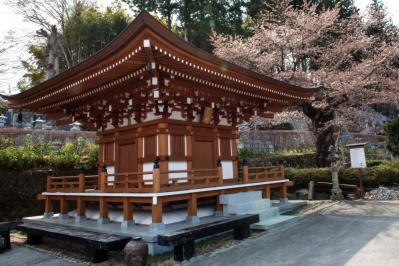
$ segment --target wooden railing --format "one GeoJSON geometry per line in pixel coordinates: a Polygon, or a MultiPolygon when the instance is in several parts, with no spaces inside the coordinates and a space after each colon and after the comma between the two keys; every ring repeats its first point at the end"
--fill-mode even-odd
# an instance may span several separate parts
{"type": "Polygon", "coordinates": [[[277,180],[285,179],[284,171],[284,167],[282,165],[278,166],[262,167],[249,167],[245,165],[244,165],[242,170],[243,174],[243,183],[254,183],[266,181],[277,180]]]}
{"type": "Polygon", "coordinates": [[[185,170],[177,170],[160,173],[163,174],[168,174],[169,178],[168,179],[168,183],[161,185],[161,191],[166,191],[181,190],[195,188],[210,187],[217,186],[221,183],[222,177],[219,173],[218,168],[214,169],[209,169],[189,170],[191,171],[185,170]],[[186,176],[170,177],[170,174],[181,174],[186,176]]]}
{"type": "Polygon", "coordinates": [[[101,181],[100,179],[101,185],[100,190],[104,192],[114,192],[118,193],[123,192],[152,192],[153,183],[151,179],[145,180],[144,176],[149,175],[153,176],[153,170],[148,172],[134,172],[124,173],[108,174],[104,172],[101,173],[101,181]]]}
{"type": "Polygon", "coordinates": [[[67,192],[87,192],[91,190],[97,190],[99,186],[98,183],[98,175],[86,175],[83,173],[77,176],[65,176],[53,177],[51,173],[47,177],[47,191],[50,192],[60,191],[67,192]]]}
{"type": "Polygon", "coordinates": [[[249,167],[243,164],[242,173],[242,180],[226,181],[223,177],[223,170],[220,163],[217,168],[211,169],[185,170],[173,170],[161,172],[158,165],[155,163],[153,171],[141,172],[117,173],[107,173],[106,167],[103,167],[102,171],[99,175],[86,175],[83,173],[77,176],[66,176],[54,177],[50,174],[47,178],[47,192],[86,192],[95,191],[120,193],[161,192],[220,186],[229,183],[256,183],[260,182],[285,179],[283,166],[271,167],[249,167]]]}

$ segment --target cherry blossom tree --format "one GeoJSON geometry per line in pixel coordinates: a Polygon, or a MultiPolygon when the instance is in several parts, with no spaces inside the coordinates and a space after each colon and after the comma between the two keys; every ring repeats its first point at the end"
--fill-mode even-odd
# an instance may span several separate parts
{"type": "Polygon", "coordinates": [[[382,21],[380,12],[371,12],[372,7],[365,18],[361,18],[357,12],[348,18],[343,19],[339,17],[339,4],[333,8],[318,12],[315,5],[305,2],[302,9],[296,9],[290,5],[290,0],[281,0],[278,9],[283,11],[277,16],[273,10],[269,10],[260,15],[258,20],[252,22],[252,36],[246,39],[233,36],[214,35],[212,40],[215,47],[214,53],[222,58],[243,65],[248,68],[284,81],[306,87],[320,87],[319,91],[314,102],[301,105],[304,114],[311,119],[317,137],[318,165],[327,165],[328,147],[335,142],[335,137],[342,127],[352,121],[356,110],[372,104],[399,101],[399,42],[396,33],[397,29],[388,23],[379,28],[379,34],[370,34],[370,26],[382,21]],[[388,34],[391,38],[383,38],[384,34],[388,34]]]}

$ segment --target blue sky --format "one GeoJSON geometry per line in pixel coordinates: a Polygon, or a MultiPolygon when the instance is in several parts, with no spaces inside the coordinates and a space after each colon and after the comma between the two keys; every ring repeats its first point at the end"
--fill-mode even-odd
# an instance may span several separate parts
{"type": "MultiPolygon", "coordinates": [[[[0,60],[8,62],[11,67],[8,67],[8,71],[0,75],[0,93],[9,93],[7,92],[15,93],[15,90],[17,81],[21,79],[22,71],[18,68],[20,60],[26,58],[27,54],[24,50],[26,42],[17,47],[9,51],[6,55],[1,57],[0,60]]],[[[24,21],[22,17],[14,12],[14,10],[5,4],[8,0],[0,0],[0,43],[10,30],[14,31],[18,33],[18,36],[22,36],[34,32],[37,28],[36,26],[24,21]]],[[[395,24],[399,25],[399,0],[383,0],[387,8],[388,12],[395,24]]],[[[353,0],[362,13],[366,8],[370,0],[353,0]]],[[[113,0],[99,0],[100,5],[106,5],[112,3],[113,0]]]]}

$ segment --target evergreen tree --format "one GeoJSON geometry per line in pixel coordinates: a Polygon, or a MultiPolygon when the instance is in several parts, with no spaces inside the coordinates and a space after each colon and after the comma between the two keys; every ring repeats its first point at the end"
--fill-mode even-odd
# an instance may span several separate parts
{"type": "Polygon", "coordinates": [[[217,0],[184,0],[180,1],[164,0],[145,1],[137,0],[122,0],[129,5],[136,15],[143,10],[147,10],[155,15],[161,15],[160,21],[166,20],[166,26],[182,37],[187,41],[200,48],[209,51],[213,49],[209,36],[214,32],[238,35],[244,35],[248,34],[248,30],[244,27],[245,7],[249,2],[245,0],[227,0],[223,1],[217,0]]]}
{"type": "Polygon", "coordinates": [[[375,38],[377,42],[384,42],[391,43],[398,39],[398,28],[394,25],[392,21],[387,15],[386,8],[381,0],[372,0],[370,4],[367,9],[367,13],[366,22],[367,20],[366,29],[366,34],[375,38]]]}
{"type": "MultiPolygon", "coordinates": [[[[356,12],[359,10],[355,7],[353,0],[308,0],[307,2],[310,4],[314,4],[317,6],[317,10],[318,12],[322,12],[327,9],[331,9],[337,7],[335,6],[339,6],[340,10],[340,18],[348,18],[356,12]]],[[[304,0],[291,0],[291,4],[296,8],[302,8],[304,3],[304,0]]]]}
{"type": "MultiPolygon", "coordinates": [[[[58,31],[58,46],[61,51],[59,59],[59,69],[61,72],[81,62],[104,47],[116,37],[129,23],[131,19],[117,3],[103,11],[99,10],[95,5],[89,2],[74,1],[66,14],[59,14],[58,25],[52,25],[46,21],[37,19],[43,17],[30,6],[25,5],[30,1],[34,2],[33,8],[42,0],[30,0],[21,2],[21,12],[27,19],[41,26],[41,30],[37,31],[39,40],[34,44],[29,46],[28,51],[31,56],[28,60],[21,62],[25,72],[22,79],[18,84],[19,90],[25,90],[42,82],[46,79],[48,64],[49,53],[47,36],[49,31],[48,27],[56,27],[58,31]],[[31,14],[38,15],[35,17],[31,14]]],[[[52,5],[53,3],[42,2],[43,5],[52,5]]]]}

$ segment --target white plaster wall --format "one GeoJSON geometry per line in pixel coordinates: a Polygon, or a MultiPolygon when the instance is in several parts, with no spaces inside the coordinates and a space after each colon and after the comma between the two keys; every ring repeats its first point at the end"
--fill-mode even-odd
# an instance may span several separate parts
{"type": "Polygon", "coordinates": [[[155,120],[162,118],[162,116],[160,115],[155,115],[155,110],[154,108],[152,112],[148,112],[147,115],[146,119],[143,120],[143,122],[145,122],[155,120]]]}
{"type": "MultiPolygon", "coordinates": [[[[112,182],[115,181],[115,176],[112,174],[115,174],[115,167],[113,166],[107,166],[107,174],[108,172],[107,180],[108,182],[112,182]],[[110,175],[112,176],[109,176],[110,175]]],[[[111,185],[111,183],[107,184],[110,185],[111,185]]]]}
{"type": "Polygon", "coordinates": [[[222,161],[221,164],[222,164],[223,174],[223,179],[233,179],[234,177],[233,165],[233,161],[222,161]]]}
{"type": "Polygon", "coordinates": [[[122,124],[118,125],[121,127],[127,126],[128,124],[129,119],[127,118],[123,118],[122,124]]]}
{"type": "MultiPolygon", "coordinates": [[[[180,209],[164,210],[163,215],[163,223],[167,224],[171,224],[185,221],[187,217],[187,212],[186,208],[180,209]]],[[[136,224],[141,224],[148,225],[152,223],[151,218],[151,210],[136,210],[133,217],[136,224]]],[[[121,210],[110,208],[109,211],[109,217],[112,222],[119,222],[119,223],[123,221],[123,213],[121,210]]],[[[208,217],[214,215],[214,206],[205,206],[203,207],[198,207],[198,211],[197,213],[198,217],[208,217]]],[[[88,220],[97,220],[99,217],[99,212],[97,209],[93,209],[87,208],[85,214],[88,220]]],[[[67,213],[72,217],[76,217],[76,209],[67,213]]]]}
{"type": "Polygon", "coordinates": [[[220,117],[220,120],[219,125],[221,125],[230,126],[230,125],[227,120],[226,118],[220,117]]]}
{"type": "MultiPolygon", "coordinates": [[[[177,170],[187,170],[187,162],[185,161],[171,161],[173,162],[169,162],[168,165],[170,171],[177,170]]],[[[183,172],[185,173],[170,173],[169,175],[169,179],[179,178],[183,178],[187,177],[187,172],[183,172]]],[[[183,180],[179,180],[178,183],[185,183],[187,182],[183,180]]],[[[171,184],[171,181],[170,182],[171,184]]]]}
{"type": "MultiPolygon", "coordinates": [[[[153,170],[153,167],[154,163],[152,162],[148,162],[150,163],[143,163],[143,172],[149,172],[153,170]]],[[[152,181],[153,177],[152,174],[145,174],[147,175],[143,175],[143,180],[146,181],[146,180],[148,181],[152,181]]],[[[145,182],[145,184],[152,184],[152,182],[145,182]]]]}
{"type": "Polygon", "coordinates": [[[114,129],[114,127],[111,122],[107,122],[107,124],[105,130],[107,130],[114,129]]]}
{"type": "Polygon", "coordinates": [[[168,118],[171,119],[185,121],[185,120],[182,116],[181,112],[179,111],[173,111],[170,117],[168,118]]]}
{"type": "Polygon", "coordinates": [[[200,113],[196,113],[194,117],[193,122],[201,122],[201,114],[200,113]]]}

